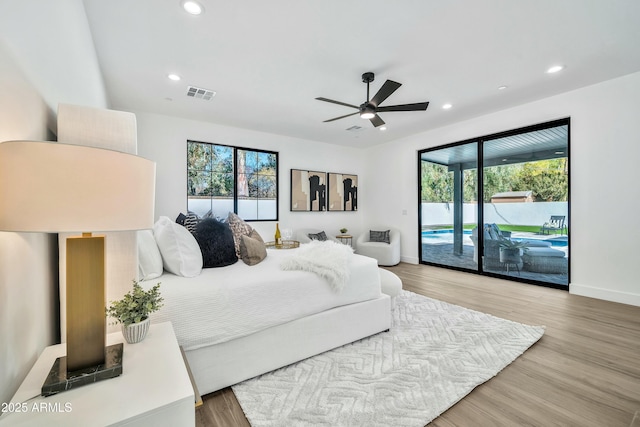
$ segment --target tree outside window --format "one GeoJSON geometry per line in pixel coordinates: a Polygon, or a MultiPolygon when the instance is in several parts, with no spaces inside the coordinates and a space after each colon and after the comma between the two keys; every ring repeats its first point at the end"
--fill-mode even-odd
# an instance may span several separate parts
{"type": "Polygon", "coordinates": [[[226,218],[229,212],[234,212],[246,220],[278,220],[278,153],[193,141],[188,141],[187,157],[188,183],[187,187],[188,209],[199,215],[226,218]]]}

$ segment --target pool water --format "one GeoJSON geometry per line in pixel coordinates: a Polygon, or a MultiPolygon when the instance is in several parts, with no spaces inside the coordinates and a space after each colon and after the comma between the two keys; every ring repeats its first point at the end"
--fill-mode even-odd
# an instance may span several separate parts
{"type": "MultiPolygon", "coordinates": [[[[453,243],[453,229],[440,229],[438,230],[428,230],[422,231],[422,239],[423,243],[453,243]]],[[[544,239],[539,239],[550,242],[553,247],[564,247],[568,246],[567,236],[551,237],[544,239]]],[[[472,244],[470,237],[473,231],[469,230],[463,230],[463,241],[468,244],[472,244]]],[[[514,238],[514,240],[521,240],[518,238],[514,238]]]]}

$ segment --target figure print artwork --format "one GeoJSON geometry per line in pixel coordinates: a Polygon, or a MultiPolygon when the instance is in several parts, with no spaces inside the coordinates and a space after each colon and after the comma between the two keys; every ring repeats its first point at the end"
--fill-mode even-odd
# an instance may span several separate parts
{"type": "Polygon", "coordinates": [[[334,173],[328,173],[329,194],[328,195],[328,211],[357,211],[357,206],[358,196],[357,198],[358,180],[357,175],[334,173]]]}
{"type": "Polygon", "coordinates": [[[327,196],[326,173],[324,172],[291,169],[291,211],[325,211],[327,196]]]}

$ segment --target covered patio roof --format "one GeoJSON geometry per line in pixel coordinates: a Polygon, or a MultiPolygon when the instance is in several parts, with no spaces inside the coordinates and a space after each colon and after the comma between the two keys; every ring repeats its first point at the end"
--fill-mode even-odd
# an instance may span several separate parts
{"type": "Polygon", "coordinates": [[[465,144],[450,146],[421,153],[421,160],[447,166],[460,165],[463,170],[477,168],[477,144],[472,143],[482,140],[484,144],[484,157],[483,162],[485,167],[491,166],[504,165],[557,158],[568,157],[568,124],[557,126],[514,135],[486,137],[470,140],[465,144]]]}

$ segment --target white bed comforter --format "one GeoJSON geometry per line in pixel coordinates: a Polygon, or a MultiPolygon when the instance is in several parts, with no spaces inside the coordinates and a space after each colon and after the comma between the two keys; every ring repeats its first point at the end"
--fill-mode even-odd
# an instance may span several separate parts
{"type": "Polygon", "coordinates": [[[251,334],[267,328],[340,306],[376,298],[381,294],[380,282],[377,264],[375,259],[354,254],[350,261],[350,278],[343,290],[337,294],[326,280],[312,273],[303,271],[283,271],[280,267],[281,261],[296,250],[272,250],[261,263],[250,267],[240,261],[228,267],[204,269],[199,276],[192,278],[179,277],[166,272],[160,278],[141,283],[147,289],[161,281],[160,292],[164,299],[164,308],[150,316],[153,323],[171,321],[179,343],[186,351],[220,343],[251,334]]]}

